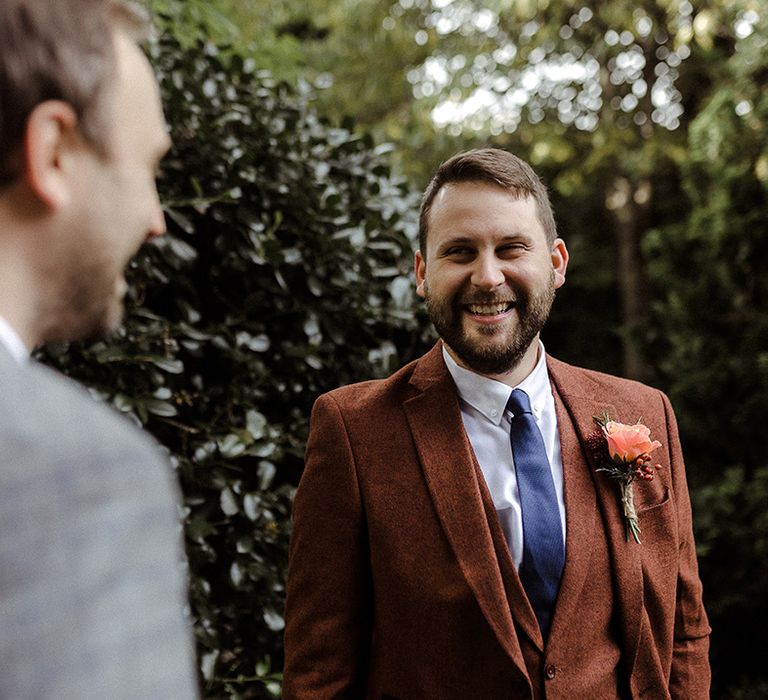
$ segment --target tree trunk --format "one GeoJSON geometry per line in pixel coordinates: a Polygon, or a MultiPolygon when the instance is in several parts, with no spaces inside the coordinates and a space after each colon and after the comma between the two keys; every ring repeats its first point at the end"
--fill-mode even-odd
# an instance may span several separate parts
{"type": "Polygon", "coordinates": [[[623,357],[624,372],[627,377],[641,380],[646,376],[645,363],[642,351],[642,333],[647,316],[647,299],[640,247],[640,238],[645,228],[652,192],[650,181],[646,178],[634,183],[624,176],[617,176],[605,202],[614,219],[617,248],[617,281],[621,298],[623,357]]]}

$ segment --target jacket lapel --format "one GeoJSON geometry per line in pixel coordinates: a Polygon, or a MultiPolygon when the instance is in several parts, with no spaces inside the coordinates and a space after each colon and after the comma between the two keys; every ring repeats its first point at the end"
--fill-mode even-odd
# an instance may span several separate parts
{"type": "MultiPolygon", "coordinates": [[[[567,440],[563,447],[563,463],[571,459],[586,461],[607,535],[622,633],[622,643],[628,676],[632,676],[639,645],[642,619],[643,581],[639,546],[626,541],[624,518],[620,505],[620,498],[617,485],[611,480],[596,472],[592,457],[584,447],[586,437],[597,428],[593,418],[608,410],[615,414],[615,408],[607,400],[603,401],[595,395],[596,385],[587,375],[548,356],[548,367],[552,384],[561,402],[561,411],[568,416],[576,439],[567,440]]],[[[569,541],[572,534],[586,542],[589,534],[581,531],[577,527],[577,532],[568,534],[569,541]]],[[[568,581],[568,585],[578,585],[576,572],[570,572],[573,580],[568,581]]],[[[593,527],[601,526],[594,518],[593,527]]]]}
{"type": "Polygon", "coordinates": [[[599,527],[597,501],[588,463],[570,416],[557,390],[553,391],[559,431],[564,482],[564,493],[566,512],[566,560],[551,631],[550,640],[562,636],[569,637],[574,631],[566,626],[568,620],[578,619],[577,607],[580,594],[585,583],[594,549],[593,543],[595,531],[599,527]]]}
{"type": "Polygon", "coordinates": [[[514,627],[474,467],[474,457],[462,423],[456,388],[441,356],[441,346],[439,342],[416,366],[410,383],[420,391],[416,396],[404,402],[404,408],[435,510],[465,578],[487,620],[502,647],[524,676],[528,677],[514,627]]]}

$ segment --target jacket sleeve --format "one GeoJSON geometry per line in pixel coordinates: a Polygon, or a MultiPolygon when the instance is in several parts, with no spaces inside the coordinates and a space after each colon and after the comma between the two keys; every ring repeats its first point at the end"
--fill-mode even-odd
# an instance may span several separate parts
{"type": "Polygon", "coordinates": [[[295,498],[293,510],[293,530],[290,549],[286,602],[285,656],[283,696],[286,700],[318,700],[364,697],[367,680],[366,664],[370,654],[372,609],[370,561],[364,510],[350,438],[337,402],[332,395],[324,395],[314,404],[303,473],[295,498]]]}
{"type": "MultiPolygon", "coordinates": [[[[168,464],[147,441],[105,410],[82,411],[82,397],[72,393],[68,412],[55,403],[63,419],[39,414],[48,434],[39,426],[13,432],[11,440],[1,440],[9,434],[0,428],[0,444],[23,447],[21,451],[0,457],[0,689],[0,698],[62,700],[181,698],[192,700],[198,696],[191,625],[186,611],[188,578],[183,563],[178,491],[168,464]],[[60,429],[63,423],[71,423],[69,434],[60,429]]],[[[29,410],[20,401],[16,412],[29,410]]]]}
{"type": "Polygon", "coordinates": [[[671,697],[689,700],[709,697],[711,674],[708,657],[710,628],[702,600],[702,586],[699,578],[692,524],[691,504],[686,481],[684,464],[676,420],[668,398],[663,395],[663,400],[668,428],[671,459],[672,481],[677,507],[679,541],[679,559],[673,647],[673,655],[669,687],[671,697]]]}

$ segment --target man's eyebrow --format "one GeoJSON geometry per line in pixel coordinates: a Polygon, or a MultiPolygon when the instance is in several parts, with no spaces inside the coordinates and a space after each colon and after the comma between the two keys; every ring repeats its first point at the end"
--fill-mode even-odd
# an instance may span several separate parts
{"type": "Polygon", "coordinates": [[[448,246],[459,244],[465,244],[472,243],[473,239],[468,236],[456,236],[443,241],[439,246],[439,248],[450,247],[448,246]]]}

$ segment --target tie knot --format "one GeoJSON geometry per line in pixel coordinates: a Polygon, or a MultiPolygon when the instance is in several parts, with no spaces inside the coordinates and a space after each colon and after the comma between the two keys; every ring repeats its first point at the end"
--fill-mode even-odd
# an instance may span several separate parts
{"type": "Polygon", "coordinates": [[[532,413],[529,398],[526,392],[520,389],[516,389],[512,391],[506,406],[515,416],[527,413],[532,413]]]}

